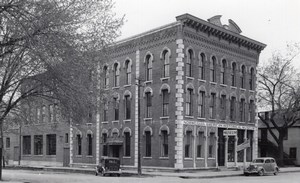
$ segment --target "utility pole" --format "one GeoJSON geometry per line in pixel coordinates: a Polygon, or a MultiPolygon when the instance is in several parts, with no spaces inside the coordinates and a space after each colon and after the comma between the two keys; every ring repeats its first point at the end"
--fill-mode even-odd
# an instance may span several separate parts
{"type": "Polygon", "coordinates": [[[140,177],[142,173],[141,166],[141,132],[140,128],[141,129],[140,125],[141,121],[140,108],[140,91],[141,83],[140,85],[140,80],[138,77],[137,82],[138,90],[137,95],[138,93],[138,164],[137,171],[138,169],[138,174],[140,177]]]}

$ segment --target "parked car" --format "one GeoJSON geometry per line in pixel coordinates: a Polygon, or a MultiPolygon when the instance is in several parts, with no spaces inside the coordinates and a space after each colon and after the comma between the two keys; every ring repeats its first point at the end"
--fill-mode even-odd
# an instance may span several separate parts
{"type": "Polygon", "coordinates": [[[101,158],[100,163],[100,164],[96,166],[95,174],[96,176],[99,175],[99,174],[103,176],[108,175],[115,175],[119,176],[123,173],[122,172],[120,168],[120,160],[118,158],[110,157],[104,157],[106,158],[101,158]]]}
{"type": "Polygon", "coordinates": [[[253,160],[248,167],[244,168],[244,175],[248,176],[250,174],[258,174],[258,175],[262,176],[267,173],[272,173],[275,175],[277,175],[279,171],[279,169],[274,158],[269,157],[265,157],[263,158],[258,158],[253,160]]]}

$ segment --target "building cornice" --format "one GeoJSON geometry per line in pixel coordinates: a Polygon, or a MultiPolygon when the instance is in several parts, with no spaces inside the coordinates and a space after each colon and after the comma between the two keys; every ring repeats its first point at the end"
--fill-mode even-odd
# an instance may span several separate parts
{"type": "Polygon", "coordinates": [[[267,45],[244,36],[220,26],[211,23],[201,19],[189,14],[184,14],[176,17],[177,21],[181,21],[182,22],[184,26],[190,27],[196,30],[196,31],[200,31],[209,34],[207,35],[212,35],[218,37],[219,39],[223,39],[230,42],[231,43],[235,43],[242,46],[255,50],[260,53],[266,46],[267,45]]]}

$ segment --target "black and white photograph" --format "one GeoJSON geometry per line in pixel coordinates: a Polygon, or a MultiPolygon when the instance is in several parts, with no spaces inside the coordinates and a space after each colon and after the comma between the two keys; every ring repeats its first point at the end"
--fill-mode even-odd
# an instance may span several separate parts
{"type": "Polygon", "coordinates": [[[15,183],[92,183],[101,182],[124,183],[218,183],[258,183],[300,183],[300,4],[299,0],[79,0],[0,0],[0,182],[15,183]]]}

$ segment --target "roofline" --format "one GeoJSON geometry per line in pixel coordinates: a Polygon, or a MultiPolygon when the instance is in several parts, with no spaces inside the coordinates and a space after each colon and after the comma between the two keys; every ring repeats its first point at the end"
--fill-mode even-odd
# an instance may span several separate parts
{"type": "Polygon", "coordinates": [[[261,50],[263,50],[267,45],[258,41],[252,39],[234,32],[219,26],[213,24],[207,21],[206,21],[194,16],[187,13],[177,16],[176,19],[177,21],[188,22],[186,21],[191,20],[198,23],[208,27],[211,29],[214,29],[218,31],[222,32],[231,36],[233,36],[244,40],[261,47],[261,50]]]}
{"type": "Polygon", "coordinates": [[[182,23],[179,21],[175,21],[177,22],[172,22],[172,23],[161,26],[150,30],[133,36],[123,39],[111,44],[110,46],[109,44],[109,48],[111,46],[115,46],[123,43],[137,39],[147,35],[149,35],[160,31],[163,30],[173,27],[180,25],[182,23]]]}

